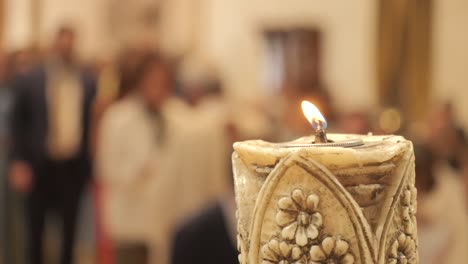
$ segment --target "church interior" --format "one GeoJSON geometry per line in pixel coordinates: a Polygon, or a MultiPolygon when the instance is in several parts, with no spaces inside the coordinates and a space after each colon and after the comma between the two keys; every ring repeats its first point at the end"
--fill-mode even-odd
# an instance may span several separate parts
{"type": "Polygon", "coordinates": [[[231,159],[233,142],[253,139],[284,142],[315,133],[299,107],[304,99],[311,102],[324,114],[327,132],[369,135],[401,135],[412,142],[415,154],[418,201],[417,213],[419,263],[468,264],[468,41],[468,0],[332,0],[328,1],[304,0],[0,0],[0,264],[54,263],[103,264],[238,263],[233,178],[231,159]]]}

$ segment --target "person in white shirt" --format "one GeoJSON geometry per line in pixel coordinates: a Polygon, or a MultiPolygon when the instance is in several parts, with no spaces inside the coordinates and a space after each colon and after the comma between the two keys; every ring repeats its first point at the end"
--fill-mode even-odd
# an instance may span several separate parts
{"type": "Polygon", "coordinates": [[[171,86],[170,68],[161,56],[154,54],[144,56],[138,66],[133,79],[135,88],[134,92],[110,107],[103,117],[98,137],[96,174],[100,177],[104,187],[103,220],[113,242],[114,252],[116,263],[148,263],[155,257],[155,251],[164,251],[157,243],[163,239],[155,239],[155,234],[164,237],[172,217],[170,202],[162,201],[161,197],[168,197],[172,182],[167,172],[172,163],[169,158],[174,145],[177,145],[178,129],[174,129],[172,123],[166,116],[165,104],[169,98],[171,86]]]}

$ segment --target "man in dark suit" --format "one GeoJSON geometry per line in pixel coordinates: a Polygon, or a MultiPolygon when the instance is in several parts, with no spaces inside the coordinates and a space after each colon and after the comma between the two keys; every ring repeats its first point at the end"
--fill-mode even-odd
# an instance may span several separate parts
{"type": "Polygon", "coordinates": [[[177,232],[174,243],[172,253],[172,264],[185,264],[189,263],[194,264],[238,264],[238,254],[235,245],[235,217],[231,217],[234,213],[234,208],[228,208],[221,203],[209,209],[208,209],[185,225],[177,232]]]}
{"type": "Polygon", "coordinates": [[[43,242],[44,222],[46,214],[51,211],[56,212],[62,222],[61,264],[67,264],[72,262],[75,231],[79,201],[91,174],[91,165],[88,146],[89,136],[89,117],[91,104],[95,91],[95,83],[93,78],[77,66],[74,56],[75,31],[69,27],[62,27],[58,32],[54,41],[53,52],[43,65],[17,78],[13,87],[15,95],[12,117],[12,127],[13,145],[9,177],[10,185],[13,190],[27,194],[27,206],[30,241],[30,255],[31,263],[36,264],[43,263],[43,242]]]}

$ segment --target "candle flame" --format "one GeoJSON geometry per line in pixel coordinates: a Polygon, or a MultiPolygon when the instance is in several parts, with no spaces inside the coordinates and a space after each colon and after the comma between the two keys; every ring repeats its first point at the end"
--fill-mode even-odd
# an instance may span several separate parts
{"type": "Polygon", "coordinates": [[[301,104],[304,115],[313,127],[315,129],[326,129],[327,127],[327,123],[325,119],[317,107],[313,104],[309,102],[304,100],[301,104]]]}

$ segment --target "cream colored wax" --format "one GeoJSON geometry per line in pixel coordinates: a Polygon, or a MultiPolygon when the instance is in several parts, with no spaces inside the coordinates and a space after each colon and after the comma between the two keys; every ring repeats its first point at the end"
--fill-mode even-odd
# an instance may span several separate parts
{"type": "MultiPolygon", "coordinates": [[[[411,142],[400,136],[369,136],[329,134],[328,138],[335,141],[345,141],[351,139],[361,138],[365,144],[354,148],[334,147],[284,147],[284,144],[278,144],[257,140],[234,143],[233,165],[234,172],[238,222],[239,259],[241,264],[305,263],[417,263],[416,197],[413,148],[411,142]]],[[[313,137],[306,137],[287,144],[291,145],[309,143],[313,141],[313,137]]]]}

